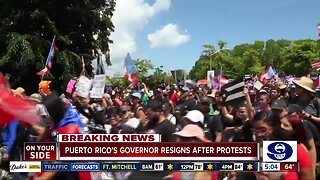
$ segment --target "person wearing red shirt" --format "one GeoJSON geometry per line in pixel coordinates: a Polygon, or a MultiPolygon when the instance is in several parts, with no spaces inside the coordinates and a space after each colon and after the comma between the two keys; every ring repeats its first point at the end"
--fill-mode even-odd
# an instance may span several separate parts
{"type": "Polygon", "coordinates": [[[176,107],[177,103],[178,102],[180,98],[178,94],[177,94],[175,90],[174,91],[171,95],[170,97],[169,97],[172,102],[174,107],[176,107]]]}

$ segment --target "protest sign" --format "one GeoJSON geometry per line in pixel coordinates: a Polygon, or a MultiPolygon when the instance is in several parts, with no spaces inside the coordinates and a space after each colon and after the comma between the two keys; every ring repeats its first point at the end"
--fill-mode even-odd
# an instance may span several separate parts
{"type": "Polygon", "coordinates": [[[76,85],[76,92],[77,92],[79,96],[84,97],[88,97],[89,95],[90,90],[92,85],[92,80],[91,80],[84,76],[81,76],[78,81],[76,85]]]}
{"type": "Polygon", "coordinates": [[[93,80],[92,89],[90,92],[90,97],[93,98],[102,98],[102,97],[104,93],[106,81],[106,75],[104,74],[100,75],[95,75],[93,80]]]}

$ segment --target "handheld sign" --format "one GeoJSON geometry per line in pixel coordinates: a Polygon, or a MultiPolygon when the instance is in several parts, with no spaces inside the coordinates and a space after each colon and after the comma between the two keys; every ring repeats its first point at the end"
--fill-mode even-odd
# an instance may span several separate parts
{"type": "Polygon", "coordinates": [[[76,92],[82,97],[88,97],[89,95],[90,90],[92,85],[92,81],[86,77],[85,76],[81,76],[78,81],[76,85],[76,92]]]}
{"type": "Polygon", "coordinates": [[[106,81],[106,75],[102,74],[103,75],[95,75],[93,80],[92,89],[90,92],[90,97],[93,98],[102,98],[104,93],[106,81]]]}

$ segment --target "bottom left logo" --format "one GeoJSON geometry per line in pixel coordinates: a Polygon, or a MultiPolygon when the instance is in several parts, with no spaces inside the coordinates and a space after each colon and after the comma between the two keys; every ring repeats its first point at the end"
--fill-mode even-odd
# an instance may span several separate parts
{"type": "Polygon", "coordinates": [[[39,161],[10,161],[10,165],[9,168],[10,172],[41,172],[41,162],[39,161]]]}

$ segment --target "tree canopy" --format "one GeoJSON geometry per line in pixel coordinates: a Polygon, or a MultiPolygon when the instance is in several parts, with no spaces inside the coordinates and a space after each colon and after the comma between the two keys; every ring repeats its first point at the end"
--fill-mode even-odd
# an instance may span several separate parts
{"type": "Polygon", "coordinates": [[[305,76],[309,73],[316,74],[316,73],[311,67],[311,63],[320,60],[320,42],[315,40],[309,40],[311,39],[292,41],[281,39],[283,40],[272,40],[265,41],[256,41],[252,44],[241,44],[236,46],[231,50],[226,49],[218,52],[218,50],[224,48],[227,42],[219,41],[217,47],[209,44],[204,45],[204,49],[199,58],[196,62],[189,74],[191,78],[195,80],[206,79],[207,73],[210,69],[210,62],[212,65],[212,69],[217,71],[222,67],[224,76],[228,78],[237,78],[242,77],[247,74],[254,74],[259,75],[266,69],[271,66],[282,76],[288,75],[305,76]]]}
{"type": "MultiPolygon", "coordinates": [[[[91,73],[90,61],[95,58],[95,54],[99,51],[107,55],[109,54],[109,44],[113,42],[109,37],[114,28],[111,18],[115,7],[115,0],[100,0],[90,1],[80,0],[58,1],[49,0],[45,1],[35,0],[31,1],[10,0],[12,1],[0,1],[0,71],[11,74],[11,83],[13,87],[20,86],[24,87],[30,93],[37,90],[40,79],[35,73],[43,69],[50,47],[54,35],[56,35],[57,41],[57,49],[52,70],[50,75],[43,78],[48,79],[55,79],[52,85],[57,89],[65,86],[69,79],[79,75],[82,69],[81,55],[87,60],[87,71],[91,73]]],[[[106,58],[107,64],[111,65],[109,58],[106,58]]]]}

